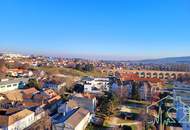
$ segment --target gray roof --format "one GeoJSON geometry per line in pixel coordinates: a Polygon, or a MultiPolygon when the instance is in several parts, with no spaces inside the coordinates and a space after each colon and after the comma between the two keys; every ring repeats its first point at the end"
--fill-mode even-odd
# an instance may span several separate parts
{"type": "Polygon", "coordinates": [[[79,97],[73,96],[69,99],[75,100],[73,101],[77,101],[75,102],[77,103],[79,107],[86,108],[84,109],[88,110],[93,113],[94,111],[93,105],[93,101],[94,100],[83,97],[79,97]]]}
{"type": "Polygon", "coordinates": [[[90,77],[84,77],[80,80],[83,81],[91,81],[95,79],[91,77],[90,77]]]}
{"type": "Polygon", "coordinates": [[[22,81],[26,83],[28,82],[29,78],[20,78],[18,79],[13,79],[6,81],[2,81],[1,80],[0,85],[4,85],[11,84],[18,83],[22,81]]]}

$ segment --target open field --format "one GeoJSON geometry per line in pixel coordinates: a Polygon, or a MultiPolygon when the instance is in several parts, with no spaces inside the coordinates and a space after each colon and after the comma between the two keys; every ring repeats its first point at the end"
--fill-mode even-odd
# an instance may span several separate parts
{"type": "Polygon", "coordinates": [[[132,130],[136,130],[137,129],[142,128],[142,123],[138,121],[126,120],[121,119],[116,117],[111,117],[107,118],[104,122],[104,126],[108,127],[121,126],[131,126],[132,128],[132,130]]]}
{"type": "Polygon", "coordinates": [[[69,68],[65,68],[49,67],[35,67],[34,69],[38,70],[42,70],[50,74],[61,74],[73,76],[77,76],[81,77],[86,76],[101,77],[103,77],[107,76],[107,74],[102,72],[98,71],[95,70],[90,72],[84,71],[80,71],[75,69],[69,68]]]}

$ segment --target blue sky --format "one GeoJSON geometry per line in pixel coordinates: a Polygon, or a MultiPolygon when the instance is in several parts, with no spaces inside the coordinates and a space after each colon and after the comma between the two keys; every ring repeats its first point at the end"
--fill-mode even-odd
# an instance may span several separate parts
{"type": "Polygon", "coordinates": [[[20,52],[30,54],[39,54],[78,57],[112,59],[139,59],[165,57],[178,56],[186,56],[190,55],[190,0],[0,0],[0,50],[8,52],[20,52]]]}

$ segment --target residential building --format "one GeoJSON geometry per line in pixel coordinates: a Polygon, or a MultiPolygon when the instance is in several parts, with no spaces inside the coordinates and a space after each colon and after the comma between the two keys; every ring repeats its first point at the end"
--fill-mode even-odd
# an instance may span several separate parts
{"type": "Polygon", "coordinates": [[[132,88],[134,87],[138,87],[138,91],[140,95],[140,99],[143,100],[153,100],[150,98],[154,95],[152,94],[156,94],[156,91],[158,91],[162,89],[163,85],[163,81],[157,78],[141,78],[137,76],[139,75],[135,74],[133,74],[129,73],[131,74],[121,74],[120,79],[121,79],[123,83],[123,87],[126,87],[127,88],[127,92],[128,98],[131,98],[132,96],[132,88]]]}
{"type": "Polygon", "coordinates": [[[14,90],[12,91],[7,92],[3,93],[0,93],[0,99],[6,99],[12,101],[23,101],[23,96],[21,92],[21,90],[14,90]]]}
{"type": "MultiPolygon", "coordinates": [[[[35,123],[42,121],[43,119],[43,122],[48,122],[49,118],[47,114],[43,109],[41,106],[29,107],[26,109],[22,102],[16,102],[10,101],[5,99],[0,101],[0,130],[24,130],[22,129],[32,130],[34,127],[34,123],[37,124],[35,123]]],[[[49,128],[49,130],[50,130],[50,127],[46,127],[47,124],[40,124],[40,127],[49,128]]],[[[49,126],[51,126],[51,123],[49,123],[49,126]]],[[[36,130],[37,129],[33,129],[34,130],[36,130]]],[[[36,124],[35,127],[36,128],[36,124]]]]}
{"type": "Polygon", "coordinates": [[[85,130],[85,129],[87,126],[90,120],[90,113],[89,111],[82,108],[73,108],[72,110],[68,111],[66,112],[68,113],[60,113],[54,116],[53,119],[53,127],[52,125],[53,130],[85,130]]]}
{"type": "Polygon", "coordinates": [[[60,100],[61,98],[56,92],[51,89],[45,89],[41,91],[39,91],[34,88],[28,88],[30,89],[25,89],[21,91],[21,92],[23,96],[23,101],[24,105],[29,107],[31,106],[42,105],[44,108],[46,105],[50,105],[54,106],[52,104],[56,103],[55,102],[60,100]]]}
{"type": "Polygon", "coordinates": [[[19,110],[21,111],[16,111],[8,109],[9,110],[0,110],[0,130],[22,130],[26,128],[32,124],[33,122],[34,124],[35,113],[27,109],[19,110]]]}
{"type": "Polygon", "coordinates": [[[97,104],[96,97],[88,93],[83,93],[85,94],[76,94],[70,97],[70,100],[72,100],[76,102],[78,106],[87,110],[91,112],[89,113],[94,113],[96,108],[96,102],[97,104]]]}
{"type": "Polygon", "coordinates": [[[46,82],[45,82],[43,86],[44,88],[48,88],[52,89],[56,91],[58,91],[62,88],[66,86],[66,83],[64,82],[48,81],[46,82]]]}
{"type": "Polygon", "coordinates": [[[6,73],[8,73],[6,74],[13,77],[17,77],[23,75],[24,71],[25,70],[19,69],[8,69],[6,73]]]}
{"type": "Polygon", "coordinates": [[[51,125],[52,127],[51,123],[51,120],[49,116],[46,111],[42,110],[44,109],[38,106],[34,106],[36,107],[30,107],[29,109],[35,113],[34,123],[25,129],[26,130],[51,130],[51,125]]]}
{"type": "Polygon", "coordinates": [[[84,92],[93,92],[91,93],[96,92],[109,91],[109,78],[97,78],[85,77],[81,79],[82,84],[83,82],[84,88],[84,92]]]}
{"type": "Polygon", "coordinates": [[[16,90],[23,87],[28,81],[28,78],[23,78],[19,79],[14,79],[10,80],[12,79],[8,80],[10,79],[2,80],[1,79],[0,86],[0,93],[6,92],[14,90],[16,90]]]}
{"type": "Polygon", "coordinates": [[[68,113],[72,111],[73,109],[77,109],[79,107],[77,103],[78,102],[76,102],[73,100],[67,100],[69,101],[65,102],[59,106],[58,111],[58,113],[62,113],[64,116],[68,113]]]}

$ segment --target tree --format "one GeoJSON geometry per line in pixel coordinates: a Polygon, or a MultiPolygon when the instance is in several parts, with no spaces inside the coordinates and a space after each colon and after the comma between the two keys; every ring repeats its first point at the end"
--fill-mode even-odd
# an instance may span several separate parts
{"type": "Polygon", "coordinates": [[[190,82],[190,75],[186,73],[186,74],[183,75],[181,74],[178,75],[177,81],[183,82],[186,81],[190,82]]]}
{"type": "Polygon", "coordinates": [[[73,90],[78,93],[83,93],[84,91],[84,86],[80,84],[75,84],[73,90]]]}
{"type": "Polygon", "coordinates": [[[20,64],[16,67],[19,69],[23,69],[24,70],[29,69],[29,64],[20,64]]]}
{"type": "Polygon", "coordinates": [[[34,87],[38,90],[42,89],[41,88],[40,85],[36,79],[29,79],[28,84],[27,83],[26,88],[30,88],[34,87]]]}
{"type": "Polygon", "coordinates": [[[5,73],[7,69],[6,64],[5,66],[5,61],[1,59],[0,62],[0,73],[5,73]]]}
{"type": "Polygon", "coordinates": [[[108,92],[106,93],[105,94],[105,95],[101,97],[99,101],[101,101],[100,108],[100,109],[102,113],[103,114],[107,116],[109,115],[116,114],[117,112],[117,107],[119,104],[119,100],[118,98],[115,94],[108,92]]]}
{"type": "Polygon", "coordinates": [[[80,64],[76,64],[75,70],[76,69],[82,71],[83,69],[82,65],[80,64]]]}
{"type": "Polygon", "coordinates": [[[116,114],[117,112],[117,106],[119,105],[119,101],[118,97],[114,94],[111,94],[111,96],[108,103],[107,107],[108,111],[112,114],[116,114]]]}
{"type": "Polygon", "coordinates": [[[94,130],[94,128],[92,124],[93,123],[89,123],[86,129],[87,130],[94,130]]]}
{"type": "Polygon", "coordinates": [[[0,68],[4,67],[5,65],[5,61],[2,59],[0,59],[0,68]]]}
{"type": "Polygon", "coordinates": [[[93,71],[94,69],[94,68],[93,64],[86,64],[84,67],[84,71],[93,71]]]}
{"type": "Polygon", "coordinates": [[[124,100],[126,99],[128,95],[127,94],[128,92],[127,87],[126,87],[121,86],[117,88],[114,93],[115,93],[115,94],[119,99],[120,102],[126,101],[124,100]]]}
{"type": "Polygon", "coordinates": [[[132,99],[136,100],[140,100],[140,96],[139,91],[140,84],[136,82],[133,82],[132,85],[132,99]]]}

